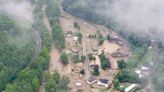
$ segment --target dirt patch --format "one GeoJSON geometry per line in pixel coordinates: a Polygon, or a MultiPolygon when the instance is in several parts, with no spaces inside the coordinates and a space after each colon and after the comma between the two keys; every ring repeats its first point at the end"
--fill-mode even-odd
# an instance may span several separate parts
{"type": "Polygon", "coordinates": [[[74,28],[74,25],[73,25],[75,21],[76,20],[74,20],[70,18],[69,19],[61,17],[60,20],[60,22],[61,26],[65,33],[69,31],[72,31],[74,34],[74,32],[78,32],[78,30],[74,28]]]}
{"type": "Polygon", "coordinates": [[[59,70],[57,71],[62,75],[70,74],[71,70],[71,67],[69,63],[67,66],[63,66],[63,65],[60,61],[60,55],[59,51],[54,47],[56,46],[52,46],[52,49],[50,54],[51,58],[49,69],[50,73],[53,74],[55,70],[59,70]]]}
{"type": "Polygon", "coordinates": [[[110,53],[110,54],[116,51],[116,50],[121,48],[122,47],[114,43],[110,43],[107,41],[105,41],[101,47],[100,51],[101,50],[104,50],[105,53],[110,53]]]}

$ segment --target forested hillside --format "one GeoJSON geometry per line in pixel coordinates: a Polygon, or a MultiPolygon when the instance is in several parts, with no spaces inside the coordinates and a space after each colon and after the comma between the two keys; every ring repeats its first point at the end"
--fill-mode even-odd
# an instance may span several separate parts
{"type": "Polygon", "coordinates": [[[32,58],[32,56],[34,49],[34,38],[32,34],[32,29],[24,27],[27,25],[22,25],[15,21],[11,19],[5,15],[0,14],[0,86],[0,91],[2,91],[8,83],[12,82],[17,76],[21,69],[25,68],[28,65],[32,58]]]}
{"type": "MultiPolygon", "coordinates": [[[[53,92],[56,92],[57,89],[67,88],[67,85],[69,81],[67,77],[64,76],[60,78],[60,74],[59,73],[52,75],[50,75],[48,71],[47,71],[49,67],[50,57],[49,53],[50,53],[52,41],[54,40],[55,43],[57,43],[57,47],[60,48],[64,48],[64,39],[62,31],[59,25],[59,18],[60,14],[59,5],[59,1],[57,0],[43,1],[45,0],[35,0],[30,2],[34,5],[33,11],[34,21],[31,27],[33,27],[31,29],[36,31],[39,32],[39,35],[41,39],[41,50],[39,55],[32,61],[31,60],[32,55],[30,54],[28,54],[28,62],[25,62],[25,65],[22,61],[18,66],[17,64],[16,66],[12,61],[11,65],[15,65],[14,67],[15,68],[19,68],[20,65],[21,68],[15,73],[16,72],[11,72],[16,75],[13,77],[11,77],[12,79],[5,83],[6,84],[2,83],[1,84],[5,85],[0,87],[3,87],[0,91],[7,92],[38,92],[40,86],[42,85],[44,79],[45,81],[46,79],[45,84],[46,92],[52,92],[52,90],[54,90],[53,92]],[[46,9],[46,14],[49,18],[50,23],[53,28],[52,34],[52,36],[45,25],[44,20],[44,14],[43,7],[44,5],[47,6],[46,9]],[[56,83],[57,82],[56,78],[54,79],[53,77],[57,77],[59,76],[58,80],[59,79],[63,81],[56,83]],[[59,34],[57,33],[61,34],[57,37],[55,37],[59,34]],[[53,78],[47,78],[47,76],[51,77],[53,78]],[[61,82],[66,82],[63,84],[61,84],[61,82]],[[63,41],[58,41],[61,40],[63,41]]],[[[27,47],[22,48],[21,51],[26,51],[26,53],[30,53],[28,52],[33,51],[35,50],[31,47],[30,48],[31,44],[33,47],[34,45],[35,40],[31,38],[34,38],[29,36],[30,40],[28,40],[33,42],[34,43],[29,43],[29,46],[27,47]]],[[[27,54],[21,53],[18,54],[14,54],[19,57],[14,57],[14,59],[21,58],[25,58],[22,56],[27,54]]],[[[25,39],[21,38],[19,32],[14,32],[16,37],[19,39],[22,39],[22,41],[26,41],[25,39]]],[[[2,35],[2,38],[3,36],[4,40],[2,40],[3,46],[2,46],[3,48],[5,44],[3,42],[7,41],[7,37],[2,35]]],[[[10,28],[9,26],[13,27],[13,25],[10,25],[7,24],[8,26],[1,25],[5,28],[10,28]]],[[[4,22],[10,23],[9,19],[4,22]]],[[[14,70],[6,67],[5,67],[3,68],[5,69],[7,69],[14,70]]],[[[22,45],[16,43],[14,43],[18,45],[18,47],[22,45]]],[[[3,76],[1,76],[5,78],[0,78],[3,79],[8,78],[3,76]]],[[[37,41],[36,44],[39,44],[37,41]]],[[[5,50],[8,52],[8,49],[5,50]]],[[[26,32],[26,36],[28,36],[27,34],[26,32]]],[[[17,60],[14,62],[18,62],[17,60]]],[[[5,74],[5,72],[1,72],[3,73],[5,74]]],[[[7,56],[6,54],[3,55],[7,56]]],[[[21,31],[24,32],[24,31],[25,30],[21,31]]],[[[4,32],[3,32],[4,34],[6,33],[4,32]]],[[[6,65],[6,64],[7,63],[3,64],[6,65]]],[[[4,75],[7,76],[9,76],[8,75],[4,75]]]]}
{"type": "Polygon", "coordinates": [[[64,48],[65,48],[65,40],[63,31],[59,24],[60,14],[60,0],[48,0],[50,1],[46,1],[46,14],[49,19],[50,25],[52,29],[52,34],[53,40],[55,44],[56,48],[60,49],[60,50],[64,48]]]}

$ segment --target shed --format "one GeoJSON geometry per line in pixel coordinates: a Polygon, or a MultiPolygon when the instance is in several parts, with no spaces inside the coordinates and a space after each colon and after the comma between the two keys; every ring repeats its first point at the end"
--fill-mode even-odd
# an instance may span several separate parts
{"type": "Polygon", "coordinates": [[[74,41],[78,41],[78,37],[76,36],[74,36],[73,39],[74,41]]]}
{"type": "Polygon", "coordinates": [[[77,80],[75,84],[76,84],[77,87],[81,87],[82,85],[81,80],[77,80]]]}

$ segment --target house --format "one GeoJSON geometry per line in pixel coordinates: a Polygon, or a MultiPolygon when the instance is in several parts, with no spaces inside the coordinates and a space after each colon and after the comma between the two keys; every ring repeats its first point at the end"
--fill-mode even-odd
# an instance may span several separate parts
{"type": "Polygon", "coordinates": [[[118,37],[119,36],[113,35],[110,40],[111,42],[116,43],[122,40],[118,37]]]}
{"type": "Polygon", "coordinates": [[[93,77],[89,77],[89,79],[87,81],[88,84],[90,85],[96,82],[97,82],[96,78],[92,76],[93,77]]]}
{"type": "Polygon", "coordinates": [[[78,43],[78,39],[80,39],[76,36],[74,36],[73,39],[73,43],[76,44],[78,43]]]}
{"type": "Polygon", "coordinates": [[[92,46],[92,50],[94,51],[98,51],[98,46],[92,46]]]}
{"type": "Polygon", "coordinates": [[[73,41],[78,41],[78,37],[76,36],[74,36],[73,39],[73,41]]]}
{"type": "Polygon", "coordinates": [[[77,88],[78,87],[81,87],[82,85],[81,80],[77,80],[75,84],[77,88]]]}
{"type": "Polygon", "coordinates": [[[122,40],[117,36],[115,35],[113,35],[110,40],[110,42],[115,43],[122,46],[123,44],[122,40]]]}
{"type": "Polygon", "coordinates": [[[129,92],[135,88],[136,86],[136,84],[133,84],[131,85],[124,90],[125,92],[129,92]]]}
{"type": "Polygon", "coordinates": [[[109,87],[110,81],[107,79],[101,79],[96,83],[99,85],[106,86],[104,87],[109,87]]]}
{"type": "Polygon", "coordinates": [[[77,48],[72,48],[72,51],[73,55],[77,55],[79,51],[77,48]]]}
{"type": "Polygon", "coordinates": [[[91,48],[92,49],[91,53],[95,55],[99,54],[98,53],[98,44],[94,44],[96,45],[92,45],[91,48]]]}
{"type": "Polygon", "coordinates": [[[67,31],[66,35],[67,37],[71,37],[72,35],[72,31],[67,31]]]}
{"type": "Polygon", "coordinates": [[[91,70],[92,69],[97,68],[99,69],[99,65],[97,64],[94,64],[90,65],[91,70]]]}

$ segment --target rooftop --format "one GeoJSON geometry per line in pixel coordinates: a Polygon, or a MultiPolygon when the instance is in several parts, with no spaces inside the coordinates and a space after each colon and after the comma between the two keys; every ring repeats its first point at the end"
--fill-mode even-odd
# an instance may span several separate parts
{"type": "Polygon", "coordinates": [[[100,79],[100,83],[101,82],[105,84],[108,84],[109,80],[105,79],[100,79]]]}
{"type": "Polygon", "coordinates": [[[78,37],[76,36],[74,37],[73,38],[74,41],[78,41],[78,37]]]}
{"type": "Polygon", "coordinates": [[[125,89],[125,92],[129,92],[131,90],[136,87],[136,84],[133,84],[131,85],[125,89]]]}
{"type": "Polygon", "coordinates": [[[90,64],[90,68],[99,68],[99,65],[95,64],[91,65],[90,64]]]}

